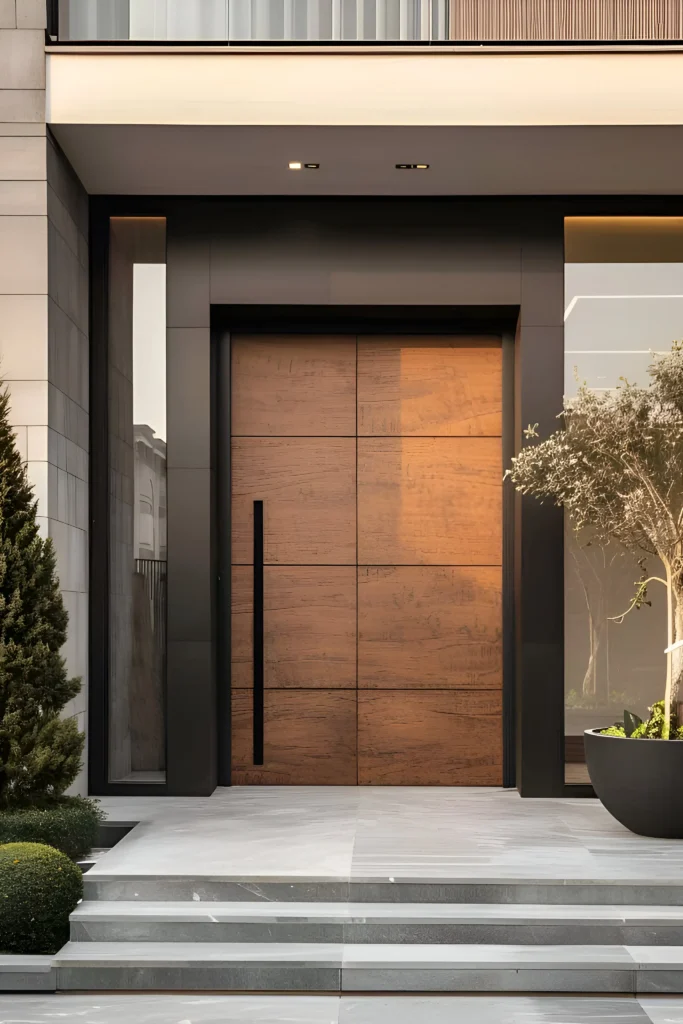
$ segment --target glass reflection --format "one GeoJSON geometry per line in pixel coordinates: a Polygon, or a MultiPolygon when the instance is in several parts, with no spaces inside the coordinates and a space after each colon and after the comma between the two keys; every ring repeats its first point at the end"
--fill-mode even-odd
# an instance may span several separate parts
{"type": "Polygon", "coordinates": [[[166,558],[166,299],[165,220],[161,218],[112,218],[110,222],[109,384],[110,522],[109,778],[113,781],[164,782],[165,769],[166,558]]]}
{"type": "MultiPolygon", "coordinates": [[[[669,351],[673,340],[680,338],[683,319],[683,218],[639,217],[566,218],[565,224],[565,395],[574,395],[580,381],[599,391],[619,387],[620,377],[645,386],[649,381],[647,369],[655,353],[669,351]]],[[[628,608],[642,570],[634,557],[613,544],[604,549],[591,545],[589,536],[578,537],[567,520],[565,552],[565,778],[568,783],[588,782],[583,749],[583,729],[612,724],[627,708],[644,717],[649,705],[661,695],[662,653],[666,645],[666,595],[663,587],[652,586],[647,594],[652,605],[632,614],[621,625],[609,620],[628,608]]],[[[658,574],[663,570],[658,560],[649,559],[647,572],[658,574]]]]}

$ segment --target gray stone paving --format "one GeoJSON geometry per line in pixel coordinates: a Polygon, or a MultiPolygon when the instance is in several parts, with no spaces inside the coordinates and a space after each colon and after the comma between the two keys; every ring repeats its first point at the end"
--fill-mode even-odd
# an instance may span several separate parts
{"type": "Polygon", "coordinates": [[[100,860],[87,877],[176,876],[261,879],[267,881],[303,879],[360,881],[439,880],[477,881],[562,880],[614,883],[680,884],[683,874],[683,842],[635,837],[612,818],[597,800],[521,799],[516,791],[500,789],[355,787],[236,787],[218,790],[209,798],[104,798],[102,804],[113,820],[142,820],[142,824],[100,860]]]}
{"type": "Polygon", "coordinates": [[[491,789],[235,788],[202,799],[108,798],[102,802],[112,820],[137,820],[141,823],[85,875],[86,903],[76,916],[74,940],[55,959],[59,992],[91,992],[90,1003],[68,1004],[66,995],[53,996],[51,1002],[15,1004],[30,1016],[7,1016],[7,1022],[29,1024],[61,1006],[55,1018],[69,1022],[70,1006],[82,1006],[81,1024],[108,1024],[112,1011],[118,1020],[162,1021],[168,1011],[171,1024],[219,1020],[368,1022],[497,1021],[567,1024],[606,1020],[680,1021],[679,1003],[658,1001],[683,993],[683,945],[679,944],[683,902],[683,843],[635,837],[615,822],[596,800],[522,800],[516,792],[491,789]],[[149,996],[109,997],[108,992],[169,992],[167,998],[149,996]],[[182,996],[189,992],[245,992],[241,997],[182,996]],[[449,914],[453,919],[453,945],[441,929],[449,914]],[[436,932],[411,932],[411,921],[436,932]],[[362,919],[349,933],[347,916],[362,919]],[[462,925],[476,929],[466,943],[462,925]],[[651,1000],[646,1011],[633,995],[651,1000]]]}
{"type": "Polygon", "coordinates": [[[102,995],[0,996],[0,1024],[152,1024],[323,1024],[681,1024],[683,1020],[683,998],[637,999],[625,997],[491,996],[289,996],[267,995],[243,996],[143,995],[102,995]]]}

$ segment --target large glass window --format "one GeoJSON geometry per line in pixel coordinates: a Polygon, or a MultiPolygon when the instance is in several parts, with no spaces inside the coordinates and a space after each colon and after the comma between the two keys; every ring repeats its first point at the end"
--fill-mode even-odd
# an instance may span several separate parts
{"type": "Polygon", "coordinates": [[[109,779],[118,782],[165,782],[166,560],[166,226],[164,218],[114,218],[110,220],[109,358],[108,363],[109,401],[110,588],[109,727],[109,779]]]}
{"type": "MultiPolygon", "coordinates": [[[[603,392],[618,386],[621,378],[643,385],[649,382],[647,369],[656,352],[668,351],[673,341],[681,338],[683,321],[683,217],[572,217],[565,220],[565,394],[575,395],[579,381],[603,392]]],[[[635,558],[616,546],[604,549],[590,544],[590,537],[579,537],[567,521],[565,552],[565,778],[568,783],[588,782],[583,747],[583,729],[612,724],[628,708],[644,717],[650,704],[662,696],[666,635],[666,592],[653,584],[648,593],[651,604],[630,615],[621,625],[609,620],[627,609],[642,571],[635,558]]],[[[648,574],[658,573],[658,563],[648,560],[648,574]]]]}

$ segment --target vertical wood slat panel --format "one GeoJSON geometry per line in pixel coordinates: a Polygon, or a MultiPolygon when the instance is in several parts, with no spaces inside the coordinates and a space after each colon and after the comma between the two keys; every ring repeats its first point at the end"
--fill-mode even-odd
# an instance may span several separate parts
{"type": "Polygon", "coordinates": [[[450,0],[450,38],[466,41],[501,40],[569,41],[592,40],[680,40],[683,36],[683,0],[450,0]]]}

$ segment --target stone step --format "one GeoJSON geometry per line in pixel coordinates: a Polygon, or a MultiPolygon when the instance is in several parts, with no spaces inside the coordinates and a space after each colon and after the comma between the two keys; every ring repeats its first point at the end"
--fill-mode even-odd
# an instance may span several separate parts
{"type": "Polygon", "coordinates": [[[683,945],[683,907],[653,906],[518,904],[429,904],[353,903],[185,902],[85,901],[71,915],[71,940],[78,942],[141,942],[419,944],[442,944],[683,945]]]}
{"type": "Polygon", "coordinates": [[[54,959],[58,990],[263,991],[371,992],[382,991],[405,992],[547,992],[620,993],[683,992],[683,948],[615,945],[455,945],[291,943],[141,943],[69,942],[54,959]]]}
{"type": "Polygon", "coordinates": [[[53,963],[53,957],[49,955],[9,954],[0,954],[0,992],[54,992],[56,988],[56,973],[53,963]]]}
{"type": "Polygon", "coordinates": [[[109,873],[96,865],[84,877],[84,898],[90,901],[255,902],[293,902],[497,904],[607,905],[636,906],[683,906],[683,883],[627,880],[594,882],[589,879],[547,880],[512,879],[396,878],[359,878],[348,881],[339,879],[288,877],[279,879],[212,876],[133,875],[109,873]]]}

